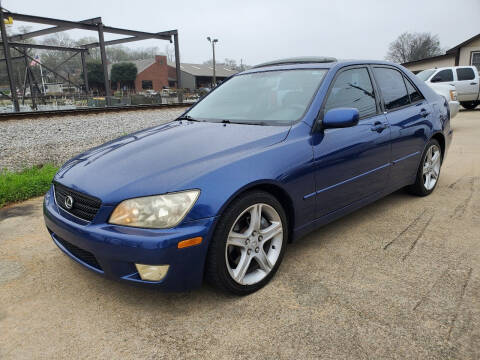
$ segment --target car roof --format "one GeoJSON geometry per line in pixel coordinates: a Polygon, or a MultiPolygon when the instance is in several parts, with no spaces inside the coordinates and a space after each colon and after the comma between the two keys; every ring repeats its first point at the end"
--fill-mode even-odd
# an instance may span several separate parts
{"type": "Polygon", "coordinates": [[[277,60],[263,63],[256,65],[250,69],[237,74],[237,75],[258,72],[280,70],[307,69],[330,69],[334,67],[340,67],[352,65],[372,64],[393,66],[398,67],[402,67],[399,65],[391,62],[379,60],[341,60],[331,57],[299,57],[295,58],[290,58],[277,60]]]}
{"type": "Polygon", "coordinates": [[[335,57],[320,57],[310,56],[308,57],[300,57],[288,58],[280,59],[263,63],[253,66],[253,68],[259,68],[268,66],[283,65],[294,64],[317,63],[330,63],[338,61],[335,57]]]}
{"type": "Polygon", "coordinates": [[[453,66],[439,67],[424,69],[427,70],[436,70],[434,71],[441,70],[450,69],[465,68],[471,68],[473,69],[477,67],[470,65],[465,65],[463,66],[453,66]]]}

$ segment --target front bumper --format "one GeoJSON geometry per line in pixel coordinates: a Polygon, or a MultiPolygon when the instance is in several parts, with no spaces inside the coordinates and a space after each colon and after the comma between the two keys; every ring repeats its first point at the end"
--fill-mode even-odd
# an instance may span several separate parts
{"type": "Polygon", "coordinates": [[[214,217],[190,221],[171,229],[142,229],[108,224],[106,220],[114,208],[107,206],[102,206],[92,223],[86,223],[71,216],[56,205],[51,188],[44,199],[44,217],[46,226],[54,241],[59,248],[74,260],[93,271],[107,277],[132,283],[154,285],[162,289],[173,291],[186,291],[201,285],[203,278],[203,270],[209,241],[215,220],[214,217]],[[170,267],[165,277],[159,282],[142,281],[135,267],[135,263],[155,265],[169,265],[170,267]],[[201,244],[186,248],[178,249],[177,245],[179,241],[200,236],[204,239],[201,244]]]}
{"type": "Polygon", "coordinates": [[[460,106],[460,103],[457,101],[449,101],[450,114],[450,118],[452,119],[458,114],[460,106]]]}

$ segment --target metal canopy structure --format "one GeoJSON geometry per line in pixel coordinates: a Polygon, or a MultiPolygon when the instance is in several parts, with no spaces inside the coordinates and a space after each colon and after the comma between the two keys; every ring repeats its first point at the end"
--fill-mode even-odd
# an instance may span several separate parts
{"type": "MultiPolygon", "coordinates": [[[[28,70],[27,58],[33,59],[26,53],[26,49],[32,48],[46,50],[68,51],[76,53],[71,57],[79,53],[81,56],[85,88],[88,93],[88,83],[85,56],[89,49],[99,47],[103,69],[106,100],[107,105],[110,105],[111,90],[108,76],[106,50],[106,46],[119,44],[149,39],[167,40],[174,43],[176,68],[177,88],[181,88],[180,63],[180,59],[178,37],[178,30],[173,30],[155,33],[131,30],[107,26],[103,24],[101,17],[94,18],[81,21],[71,21],[16,13],[10,12],[4,8],[0,8],[0,27],[2,40],[1,44],[3,47],[5,58],[0,60],[5,60],[11,93],[11,99],[13,103],[15,111],[19,112],[19,106],[17,92],[15,82],[13,76],[12,60],[24,58],[26,62],[28,76],[34,76],[28,70]],[[67,47],[30,44],[18,42],[36,37],[64,31],[72,29],[77,29],[94,31],[98,33],[98,42],[87,44],[77,48],[67,47]],[[52,26],[45,29],[38,30],[23,34],[14,35],[10,37],[7,36],[4,19],[10,17],[15,21],[27,22],[52,26]],[[109,33],[128,36],[123,38],[109,41],[104,41],[104,33],[109,33]],[[16,49],[22,56],[12,58],[10,52],[10,48],[16,49]]],[[[46,68],[78,88],[79,84],[74,84],[69,80],[63,77],[52,69],[46,68]]],[[[31,88],[32,83],[29,81],[31,88]]]]}

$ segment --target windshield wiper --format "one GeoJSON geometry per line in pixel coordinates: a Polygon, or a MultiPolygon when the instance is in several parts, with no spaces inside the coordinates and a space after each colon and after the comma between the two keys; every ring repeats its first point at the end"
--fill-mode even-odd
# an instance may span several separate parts
{"type": "Polygon", "coordinates": [[[252,125],[259,125],[263,126],[268,125],[265,121],[247,121],[249,120],[241,121],[233,121],[225,119],[224,119],[215,122],[226,124],[233,124],[252,125]]]}
{"type": "Polygon", "coordinates": [[[202,122],[204,120],[199,120],[194,118],[189,115],[183,115],[176,119],[177,120],[186,120],[198,122],[202,122]]]}

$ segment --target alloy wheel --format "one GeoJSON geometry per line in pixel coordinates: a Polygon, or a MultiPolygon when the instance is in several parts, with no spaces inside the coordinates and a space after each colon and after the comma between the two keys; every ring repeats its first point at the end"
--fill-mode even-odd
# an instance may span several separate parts
{"type": "Polygon", "coordinates": [[[263,279],[271,272],[278,260],[281,252],[283,240],[283,226],[279,213],[271,206],[264,203],[257,203],[247,208],[238,216],[230,230],[227,240],[225,250],[226,265],[229,273],[232,279],[239,284],[244,285],[252,285],[258,283],[263,279]]]}
{"type": "Polygon", "coordinates": [[[441,153],[439,148],[437,145],[433,145],[428,149],[424,160],[423,169],[423,183],[426,190],[432,190],[435,186],[438,180],[440,171],[441,163],[441,153]]]}

